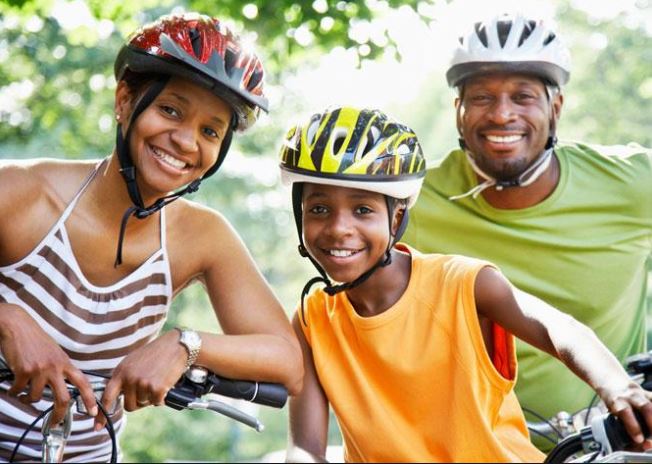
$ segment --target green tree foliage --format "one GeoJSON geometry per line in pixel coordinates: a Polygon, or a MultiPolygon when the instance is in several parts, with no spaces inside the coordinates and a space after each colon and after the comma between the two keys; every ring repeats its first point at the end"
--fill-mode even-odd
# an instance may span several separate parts
{"type": "MultiPolygon", "coordinates": [[[[223,168],[192,197],[222,212],[233,224],[288,311],[292,315],[304,282],[316,271],[296,253],[296,234],[287,190],[278,186],[276,163],[280,142],[290,123],[310,109],[295,89],[285,83],[321,62],[321,58],[336,46],[354,51],[359,67],[384,55],[387,50],[402,50],[384,24],[372,34],[355,34],[351,31],[386,17],[393,8],[407,8],[417,13],[427,24],[434,19],[431,6],[447,3],[433,0],[300,1],[224,0],[149,0],[134,2],[119,0],[86,0],[89,17],[78,25],[67,23],[55,12],[60,2],[53,0],[0,0],[0,157],[100,158],[111,153],[115,132],[113,117],[113,58],[129,32],[141,24],[169,11],[198,10],[233,22],[238,30],[254,32],[257,50],[263,56],[268,72],[268,91],[274,110],[246,134],[236,138],[223,168]]],[[[559,129],[561,137],[606,144],[635,142],[652,146],[652,77],[649,64],[652,60],[651,28],[625,14],[606,20],[591,19],[585,12],[571,6],[570,0],[559,0],[556,17],[573,53],[573,72],[559,129]]],[[[196,460],[250,460],[286,444],[286,411],[259,410],[268,429],[261,435],[206,412],[178,413],[166,408],[150,408],[131,415],[122,438],[127,461],[196,460]]],[[[416,129],[429,159],[439,158],[457,143],[451,92],[446,86],[443,69],[435,69],[422,86],[417,98],[406,101],[396,98],[387,110],[416,129]]],[[[195,284],[180,294],[173,304],[166,328],[181,324],[220,331],[202,287],[195,284]]],[[[639,12],[649,12],[649,0],[639,0],[639,12]]],[[[402,88],[387,88],[382,91],[401,95],[402,88]]],[[[331,436],[337,440],[335,426],[331,436]]]]}
{"type": "MultiPolygon", "coordinates": [[[[622,14],[610,20],[595,19],[588,21],[584,13],[565,6],[560,8],[559,19],[573,53],[573,74],[566,91],[567,98],[560,128],[562,135],[607,144],[625,143],[635,141],[645,146],[652,147],[652,109],[652,74],[650,64],[652,60],[652,27],[650,23],[638,22],[630,16],[622,14]]],[[[641,3],[641,12],[650,12],[650,3],[645,1],[641,3]]]]}

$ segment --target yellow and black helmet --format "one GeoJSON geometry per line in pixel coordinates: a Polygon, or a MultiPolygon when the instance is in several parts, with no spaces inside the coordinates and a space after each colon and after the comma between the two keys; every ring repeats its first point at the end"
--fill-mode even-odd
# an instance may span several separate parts
{"type": "Polygon", "coordinates": [[[397,199],[408,199],[408,206],[412,206],[416,200],[425,175],[425,161],[422,150],[414,131],[377,110],[361,109],[350,107],[337,107],[312,115],[306,123],[295,126],[287,133],[281,152],[281,176],[283,183],[289,185],[299,182],[321,183],[374,191],[397,199]]]}

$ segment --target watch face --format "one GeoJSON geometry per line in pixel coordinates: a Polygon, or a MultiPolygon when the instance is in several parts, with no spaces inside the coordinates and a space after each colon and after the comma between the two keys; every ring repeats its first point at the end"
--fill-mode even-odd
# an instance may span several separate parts
{"type": "Polygon", "coordinates": [[[188,346],[192,349],[196,348],[201,344],[201,339],[198,333],[194,331],[189,331],[187,330],[182,332],[180,339],[180,341],[188,346]]]}

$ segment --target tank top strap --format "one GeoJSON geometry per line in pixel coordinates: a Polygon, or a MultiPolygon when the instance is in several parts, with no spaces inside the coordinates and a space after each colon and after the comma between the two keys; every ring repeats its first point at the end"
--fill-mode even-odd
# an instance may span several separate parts
{"type": "Polygon", "coordinates": [[[167,248],[166,245],[166,208],[162,208],[160,211],[160,242],[163,253],[166,253],[167,248]]]}
{"type": "Polygon", "coordinates": [[[65,222],[68,217],[74,208],[79,199],[87,187],[94,178],[97,173],[107,160],[109,158],[105,158],[97,163],[93,170],[89,174],[76,194],[72,200],[67,206],[63,213],[58,222],[61,223],[65,222]]]}

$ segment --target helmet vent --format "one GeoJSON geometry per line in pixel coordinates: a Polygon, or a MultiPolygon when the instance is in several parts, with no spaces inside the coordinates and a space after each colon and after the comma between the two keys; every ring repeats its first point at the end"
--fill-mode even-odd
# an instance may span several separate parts
{"type": "Polygon", "coordinates": [[[371,126],[367,134],[366,139],[366,143],[362,153],[364,155],[371,151],[375,145],[380,135],[380,130],[375,126],[371,126]]]}
{"type": "Polygon", "coordinates": [[[262,70],[255,70],[252,74],[248,84],[247,85],[247,89],[252,90],[250,89],[255,89],[263,79],[263,74],[262,70]]]}
{"type": "Polygon", "coordinates": [[[233,68],[235,64],[237,58],[236,55],[231,49],[227,48],[224,55],[225,67],[226,72],[230,75],[233,68]]]}
{"type": "Polygon", "coordinates": [[[524,25],[518,44],[520,47],[531,34],[534,29],[535,29],[536,25],[535,21],[531,20],[528,20],[524,25]]]}
{"type": "MultiPolygon", "coordinates": [[[[497,30],[500,46],[502,49],[505,45],[508,37],[511,30],[512,23],[510,19],[510,21],[497,21],[497,30]]],[[[521,35],[521,44],[524,39],[521,35]]],[[[524,33],[525,35],[525,30],[524,33]]]]}
{"type": "Polygon", "coordinates": [[[544,45],[548,45],[550,43],[554,40],[555,40],[556,36],[555,34],[551,32],[548,36],[544,41],[544,45]]]}
{"type": "MultiPolygon", "coordinates": [[[[319,119],[313,119],[313,120],[310,124],[307,131],[307,143],[311,145],[314,144],[317,131],[319,124],[319,119]]],[[[296,133],[300,133],[300,129],[298,128],[296,133]]]]}
{"type": "Polygon", "coordinates": [[[482,44],[486,47],[488,46],[488,42],[486,32],[486,28],[485,30],[484,24],[479,23],[475,23],[475,30],[478,37],[482,44]]]}
{"type": "Polygon", "coordinates": [[[189,30],[189,34],[193,50],[196,57],[201,57],[202,48],[200,32],[196,28],[192,28],[189,30]]]}
{"type": "Polygon", "coordinates": [[[335,133],[333,137],[333,152],[334,154],[338,154],[342,147],[347,135],[347,133],[346,129],[340,128],[338,128],[335,133]]]}

